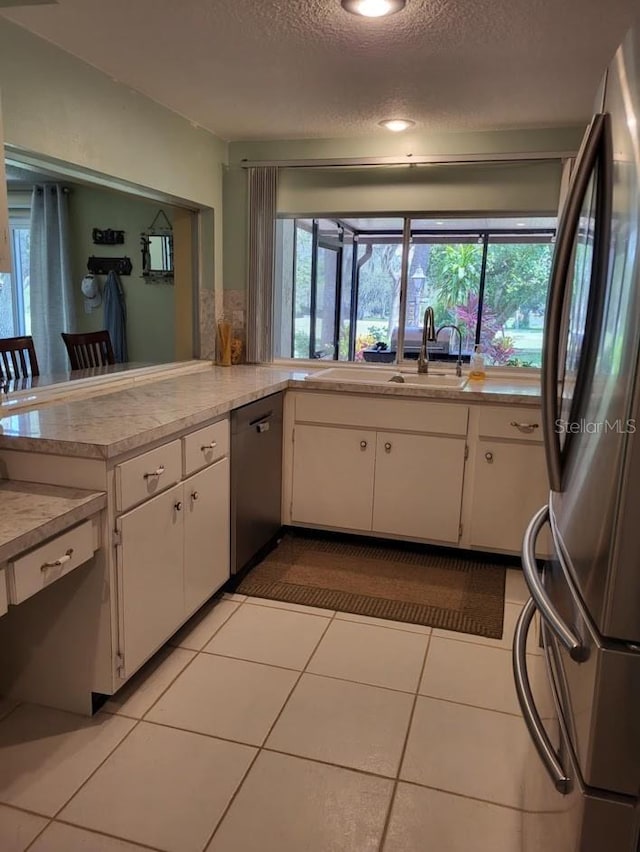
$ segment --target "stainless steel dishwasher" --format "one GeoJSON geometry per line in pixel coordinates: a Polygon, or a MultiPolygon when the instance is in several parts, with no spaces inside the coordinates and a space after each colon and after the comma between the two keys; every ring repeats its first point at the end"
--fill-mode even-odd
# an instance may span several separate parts
{"type": "Polygon", "coordinates": [[[283,393],[276,393],[256,402],[251,403],[233,411],[231,417],[231,572],[236,574],[273,543],[281,529],[283,393]]]}

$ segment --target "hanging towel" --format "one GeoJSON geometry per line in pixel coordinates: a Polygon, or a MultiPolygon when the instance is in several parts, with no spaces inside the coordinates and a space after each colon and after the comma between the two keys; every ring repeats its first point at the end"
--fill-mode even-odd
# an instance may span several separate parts
{"type": "Polygon", "coordinates": [[[128,361],[128,356],[126,338],[126,311],[124,291],[120,279],[115,271],[109,271],[103,292],[104,304],[104,323],[110,335],[114,352],[116,363],[124,363],[128,361]]]}

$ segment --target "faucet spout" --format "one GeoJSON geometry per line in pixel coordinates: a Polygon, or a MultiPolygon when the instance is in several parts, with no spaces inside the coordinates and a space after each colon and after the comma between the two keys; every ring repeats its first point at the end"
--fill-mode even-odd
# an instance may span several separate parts
{"type": "Polygon", "coordinates": [[[462,361],[461,357],[462,339],[461,330],[457,325],[451,324],[445,324],[438,329],[435,336],[437,338],[442,330],[447,328],[456,331],[458,335],[458,356],[456,366],[456,376],[461,378],[462,372],[462,361]]]}
{"type": "Polygon", "coordinates": [[[418,373],[428,373],[428,366],[429,362],[428,353],[428,342],[435,342],[436,340],[434,312],[432,306],[426,308],[424,315],[422,339],[418,360],[418,373]]]}

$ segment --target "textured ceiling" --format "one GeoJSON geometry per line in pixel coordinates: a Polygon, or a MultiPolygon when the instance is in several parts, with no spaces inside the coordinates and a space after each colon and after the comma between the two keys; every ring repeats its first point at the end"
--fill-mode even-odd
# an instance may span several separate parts
{"type": "Polygon", "coordinates": [[[59,0],[58,5],[5,10],[1,14],[227,140],[338,137],[389,133],[376,125],[383,118],[401,116],[417,121],[416,130],[439,132],[565,125],[586,121],[590,113],[597,83],[613,51],[631,23],[638,0],[408,0],[405,11],[385,19],[364,19],[345,13],[337,0],[59,0]]]}

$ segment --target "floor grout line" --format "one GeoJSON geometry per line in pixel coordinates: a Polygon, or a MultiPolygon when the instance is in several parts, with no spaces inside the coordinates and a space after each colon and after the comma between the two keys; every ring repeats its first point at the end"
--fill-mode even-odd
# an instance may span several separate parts
{"type": "MultiPolygon", "coordinates": [[[[238,601],[221,597],[218,602],[226,601],[238,604],[216,628],[200,649],[187,648],[180,645],[171,645],[169,640],[164,647],[168,650],[167,660],[174,650],[188,651],[194,655],[175,675],[140,717],[130,716],[123,712],[100,709],[99,713],[126,718],[134,724],[90,773],[52,817],[6,803],[1,803],[6,807],[46,820],[45,824],[24,850],[30,849],[42,835],[54,823],[69,825],[94,834],[137,844],[147,849],[158,852],[158,847],[62,819],[60,815],[64,810],[131,735],[142,722],[220,740],[255,749],[255,754],[214,827],[203,849],[208,847],[222,824],[257,760],[262,752],[280,754],[295,759],[346,770],[378,779],[394,781],[379,846],[379,852],[383,849],[387,836],[399,782],[425,789],[431,789],[461,798],[481,802],[521,813],[547,813],[543,811],[532,811],[400,778],[418,700],[424,698],[496,713],[515,718],[523,718],[518,714],[435,696],[425,695],[419,692],[434,634],[430,627],[428,633],[363,621],[356,615],[334,611],[329,617],[324,611],[317,615],[284,606],[271,607],[267,604],[255,604],[249,599],[238,601]],[[413,694],[413,701],[396,774],[391,776],[269,747],[266,744],[305,674],[312,676],[384,690],[401,694],[413,694]],[[251,663],[298,674],[283,704],[263,739],[262,744],[258,745],[150,720],[145,718],[200,654],[251,663]],[[308,670],[327,632],[334,621],[355,623],[426,637],[427,641],[420,672],[415,690],[405,690],[308,670]],[[245,603],[255,609],[260,607],[326,619],[327,623],[305,664],[301,670],[275,664],[206,651],[207,646],[245,603]]],[[[452,636],[438,635],[436,639],[446,639],[508,652],[509,648],[473,641],[477,638],[469,633],[452,636]]],[[[0,717],[0,724],[9,718],[25,702],[19,702],[0,717]]],[[[520,602],[505,600],[505,611],[507,604],[522,606],[520,602]]],[[[539,652],[533,651],[530,656],[539,656],[539,652]]]]}
{"type": "Polygon", "coordinates": [[[330,619],[327,619],[327,623],[314,648],[308,658],[307,662],[294,683],[276,717],[269,728],[261,746],[259,746],[255,756],[241,780],[216,824],[207,842],[203,848],[203,852],[208,848],[231,808],[258,758],[263,751],[266,743],[282,715],[305,672],[308,665],[317,648],[322,641],[335,617],[335,613],[330,619]]]}
{"type": "MultiPolygon", "coordinates": [[[[439,695],[431,695],[423,693],[418,693],[418,697],[441,702],[458,706],[467,707],[471,709],[483,710],[487,712],[496,713],[509,717],[523,719],[522,713],[507,711],[485,706],[443,697],[439,695]]],[[[542,717],[543,721],[547,720],[546,717],[542,717]]]]}
{"type": "Polygon", "coordinates": [[[378,849],[382,852],[387,836],[401,772],[407,748],[419,695],[419,689],[423,678],[432,638],[430,635],[425,649],[420,672],[409,717],[403,745],[400,756],[397,769],[394,780],[393,787],[378,849]]]}
{"type": "Polygon", "coordinates": [[[274,606],[267,603],[256,603],[255,600],[266,601],[273,601],[277,603],[276,599],[260,598],[249,598],[240,605],[245,605],[281,611],[293,612],[300,615],[309,615],[315,618],[320,618],[333,619],[338,612],[321,607],[313,607],[309,605],[295,604],[287,606],[287,602],[281,602],[283,606],[274,606]],[[318,612],[310,612],[311,609],[316,609],[318,612]],[[306,609],[301,609],[298,607],[306,607],[306,609]]]}
{"type": "Polygon", "coordinates": [[[57,824],[79,829],[88,833],[103,837],[120,841],[149,850],[152,852],[167,852],[167,850],[160,847],[154,846],[139,840],[133,840],[121,835],[111,834],[107,832],[85,826],[81,824],[75,823],[67,819],[53,818],[49,825],[57,824]]]}

